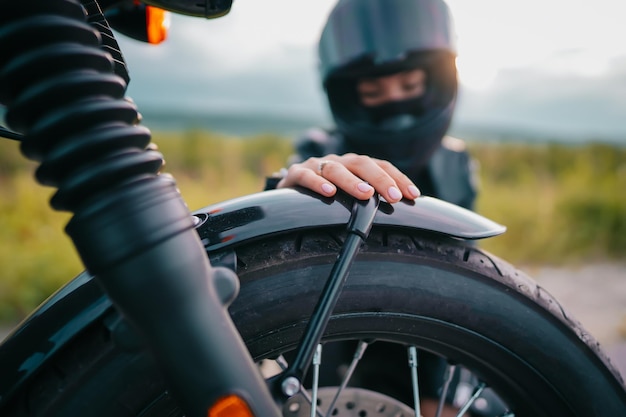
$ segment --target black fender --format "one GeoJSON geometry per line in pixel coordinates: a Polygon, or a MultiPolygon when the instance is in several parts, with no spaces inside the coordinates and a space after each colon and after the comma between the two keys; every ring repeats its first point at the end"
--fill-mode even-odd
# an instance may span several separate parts
{"type": "MultiPolygon", "coordinates": [[[[353,198],[343,193],[338,193],[335,197],[329,198],[304,189],[278,189],[253,194],[206,207],[193,213],[199,222],[196,227],[208,252],[243,241],[264,237],[274,234],[323,226],[336,226],[348,223],[354,202],[353,198]]],[[[426,230],[462,239],[472,240],[490,237],[503,233],[507,228],[471,211],[435,198],[421,197],[414,200],[404,200],[393,205],[381,200],[374,222],[375,225],[426,230]]]]}
{"type": "MultiPolygon", "coordinates": [[[[341,192],[331,199],[303,189],[280,189],[257,193],[208,206],[192,213],[196,222],[196,229],[208,253],[226,248],[237,243],[295,230],[347,224],[350,218],[354,199],[341,192]]],[[[59,349],[87,327],[115,310],[113,304],[90,274],[84,271],[50,297],[9,334],[0,346],[0,406],[59,349]]],[[[392,205],[381,201],[373,224],[405,228],[426,230],[462,239],[479,239],[497,235],[505,232],[505,227],[470,211],[434,198],[421,197],[413,201],[406,200],[392,205]]],[[[117,326],[116,321],[111,321],[111,327],[117,326]]]]}

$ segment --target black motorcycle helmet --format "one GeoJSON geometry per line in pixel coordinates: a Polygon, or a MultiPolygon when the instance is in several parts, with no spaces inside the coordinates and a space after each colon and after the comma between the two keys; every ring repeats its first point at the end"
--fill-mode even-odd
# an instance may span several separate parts
{"type": "Polygon", "coordinates": [[[447,4],[442,0],[339,0],[329,17],[321,35],[319,46],[320,72],[332,114],[338,129],[345,139],[345,150],[389,160],[405,172],[422,168],[439,145],[451,122],[457,94],[456,49],[452,18],[447,4]],[[362,78],[388,75],[420,67],[426,72],[427,80],[426,91],[417,101],[405,106],[399,105],[396,111],[384,120],[374,119],[371,110],[361,104],[357,91],[357,81],[362,78]]]}

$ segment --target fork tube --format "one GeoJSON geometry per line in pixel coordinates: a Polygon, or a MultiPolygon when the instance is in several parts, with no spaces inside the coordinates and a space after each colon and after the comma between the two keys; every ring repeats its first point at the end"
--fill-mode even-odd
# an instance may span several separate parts
{"type": "Polygon", "coordinates": [[[142,190],[133,189],[112,199],[111,204],[93,212],[93,216],[80,212],[68,223],[68,233],[74,239],[86,264],[95,273],[99,283],[128,320],[137,329],[154,353],[172,391],[189,417],[206,416],[208,408],[222,395],[237,394],[244,399],[256,416],[279,416],[280,412],[269,394],[264,380],[251,358],[226,309],[227,304],[234,295],[238,281],[224,269],[211,268],[203,246],[192,227],[190,216],[172,183],[167,187],[153,187],[152,181],[148,181],[142,190]],[[234,284],[231,297],[219,292],[216,279],[229,279],[234,284]],[[179,226],[170,236],[156,237],[167,228],[160,224],[167,218],[179,226]],[[135,198],[150,202],[139,209],[135,198]],[[91,237],[98,234],[100,238],[94,241],[91,237]],[[168,213],[165,219],[160,213],[168,213]]]}
{"type": "MultiPolygon", "coordinates": [[[[313,357],[316,347],[320,343],[322,335],[348,275],[351,266],[361,245],[368,235],[379,204],[379,199],[376,195],[366,201],[356,200],[353,206],[350,220],[347,228],[348,234],[338,257],[334,265],[309,322],[300,341],[295,358],[285,373],[279,377],[278,386],[287,378],[296,378],[301,381],[313,357]]],[[[273,380],[271,384],[277,384],[273,380]]],[[[283,395],[282,391],[278,391],[283,395]]]]}

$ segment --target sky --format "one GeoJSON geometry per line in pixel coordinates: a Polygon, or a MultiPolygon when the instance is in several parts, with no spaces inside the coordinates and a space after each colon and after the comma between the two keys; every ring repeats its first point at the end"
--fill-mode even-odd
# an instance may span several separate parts
{"type": "MultiPolygon", "coordinates": [[[[455,122],[521,128],[542,133],[588,137],[610,137],[626,143],[626,25],[622,24],[626,13],[626,0],[448,0],[455,21],[458,40],[458,67],[461,86],[455,122]]],[[[317,71],[316,45],[325,20],[336,0],[235,0],[230,15],[213,20],[173,15],[169,37],[163,44],[156,46],[139,43],[117,36],[131,71],[129,94],[141,108],[167,108],[192,112],[254,112],[311,117],[322,120],[330,119],[317,71]]]]}

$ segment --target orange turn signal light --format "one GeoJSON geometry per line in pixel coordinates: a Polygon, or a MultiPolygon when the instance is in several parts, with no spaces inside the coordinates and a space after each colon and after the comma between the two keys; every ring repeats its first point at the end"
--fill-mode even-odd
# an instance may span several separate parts
{"type": "Polygon", "coordinates": [[[105,9],[104,14],[111,28],[135,40],[152,44],[158,44],[164,41],[168,35],[170,23],[170,12],[163,9],[145,4],[137,0],[116,0],[113,5],[105,9]]]}
{"type": "Polygon", "coordinates": [[[147,5],[146,8],[146,19],[147,39],[149,44],[158,44],[164,41],[167,37],[170,24],[170,12],[156,7],[147,5]]]}
{"type": "Polygon", "coordinates": [[[238,396],[232,394],[219,398],[209,409],[206,417],[254,417],[254,416],[247,404],[243,399],[238,396]]]}

